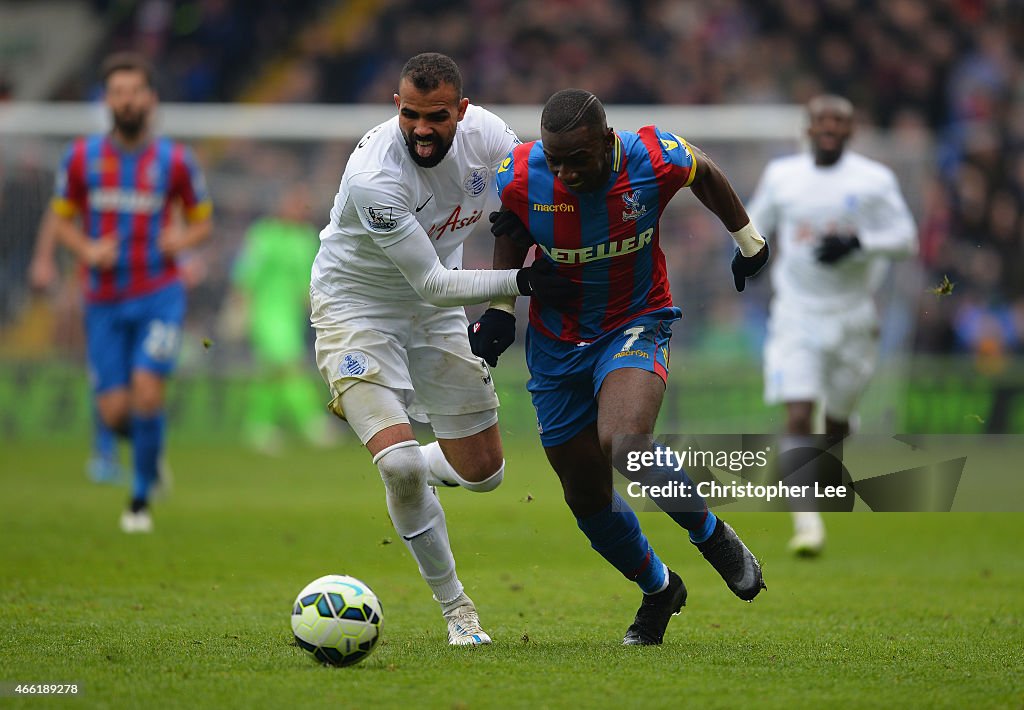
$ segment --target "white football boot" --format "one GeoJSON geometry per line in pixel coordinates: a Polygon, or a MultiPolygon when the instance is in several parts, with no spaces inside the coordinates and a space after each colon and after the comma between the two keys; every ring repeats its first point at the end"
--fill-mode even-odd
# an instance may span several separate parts
{"type": "Polygon", "coordinates": [[[450,611],[444,614],[448,627],[448,641],[450,645],[479,645],[488,644],[492,642],[488,634],[481,628],[479,618],[475,606],[468,596],[462,594],[460,598],[461,603],[450,611]]]}

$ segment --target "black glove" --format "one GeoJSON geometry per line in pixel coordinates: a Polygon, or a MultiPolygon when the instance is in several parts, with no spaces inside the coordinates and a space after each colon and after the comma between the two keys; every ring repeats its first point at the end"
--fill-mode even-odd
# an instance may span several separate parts
{"type": "Polygon", "coordinates": [[[739,248],[736,248],[731,264],[731,268],[734,278],[735,287],[738,292],[742,292],[745,287],[745,280],[754,276],[765,266],[769,259],[769,248],[766,241],[764,247],[756,254],[750,257],[743,256],[739,248]]]}
{"type": "Polygon", "coordinates": [[[488,308],[477,321],[471,324],[468,329],[468,336],[473,354],[484,359],[490,367],[496,367],[499,356],[514,342],[516,333],[515,328],[515,316],[505,311],[493,308],[488,308]]]}
{"type": "Polygon", "coordinates": [[[519,246],[526,248],[532,247],[536,242],[528,230],[516,214],[508,210],[503,210],[489,213],[489,219],[491,226],[490,231],[495,237],[506,236],[519,246]]]}
{"type": "Polygon", "coordinates": [[[517,285],[521,294],[538,298],[545,305],[556,308],[577,296],[579,292],[575,285],[567,278],[558,274],[553,263],[544,258],[539,258],[531,266],[520,269],[516,277],[517,285]]]}
{"type": "Polygon", "coordinates": [[[833,264],[843,259],[860,247],[859,238],[854,234],[828,234],[823,237],[815,250],[815,257],[821,264],[833,264]]]}

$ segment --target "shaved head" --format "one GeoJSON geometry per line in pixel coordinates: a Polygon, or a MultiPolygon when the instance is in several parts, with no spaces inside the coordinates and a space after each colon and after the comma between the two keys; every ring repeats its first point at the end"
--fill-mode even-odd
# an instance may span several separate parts
{"type": "Polygon", "coordinates": [[[541,124],[543,129],[552,133],[564,133],[581,126],[586,126],[603,131],[606,126],[606,118],[603,105],[593,93],[580,89],[566,89],[557,92],[549,98],[542,111],[541,124]]]}

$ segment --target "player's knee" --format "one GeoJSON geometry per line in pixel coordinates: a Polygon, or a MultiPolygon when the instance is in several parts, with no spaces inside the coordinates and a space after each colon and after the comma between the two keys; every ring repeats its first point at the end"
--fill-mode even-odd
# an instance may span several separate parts
{"type": "Polygon", "coordinates": [[[499,473],[503,473],[505,462],[500,451],[490,450],[484,450],[474,453],[473,458],[464,458],[452,463],[452,467],[462,479],[471,483],[478,483],[491,478],[499,473]]]}
{"type": "Polygon", "coordinates": [[[163,403],[162,399],[141,399],[136,401],[132,409],[132,414],[138,416],[146,418],[152,417],[160,414],[163,410],[163,403]]]}
{"type": "Polygon", "coordinates": [[[388,447],[379,452],[372,460],[377,467],[386,487],[391,493],[400,498],[411,496],[422,490],[425,486],[427,465],[416,441],[405,441],[388,447]]]}
{"type": "Polygon", "coordinates": [[[599,430],[598,435],[602,453],[606,461],[612,462],[617,465],[621,463],[620,459],[625,458],[625,451],[650,451],[653,447],[653,438],[648,434],[622,434],[621,430],[616,430],[609,428],[605,430],[599,430]]]}
{"type": "Polygon", "coordinates": [[[572,479],[565,477],[560,477],[563,489],[563,496],[566,503],[576,518],[585,517],[602,511],[612,503],[612,489],[610,483],[606,486],[592,481],[572,479]]]}
{"type": "Polygon", "coordinates": [[[787,418],[787,432],[792,434],[805,435],[811,435],[813,424],[811,415],[792,415],[787,418]]]}
{"type": "Polygon", "coordinates": [[[502,483],[505,467],[505,461],[500,459],[500,463],[496,470],[490,468],[490,473],[472,478],[466,477],[459,473],[461,479],[460,486],[468,490],[475,492],[488,492],[497,488],[502,483]]]}
{"type": "Polygon", "coordinates": [[[116,416],[108,418],[101,415],[104,424],[117,436],[126,439],[131,437],[131,418],[127,410],[123,413],[120,413],[116,416]]]}
{"type": "Polygon", "coordinates": [[[164,404],[163,391],[162,387],[148,384],[137,383],[132,387],[131,402],[131,410],[132,414],[145,417],[153,416],[159,413],[163,410],[164,404]]]}
{"type": "Polygon", "coordinates": [[[811,434],[813,425],[813,405],[809,403],[790,403],[787,407],[786,415],[787,427],[787,432],[793,434],[807,435],[811,434]]]}
{"type": "Polygon", "coordinates": [[[131,424],[131,410],[128,397],[101,397],[97,403],[97,408],[100,418],[105,426],[120,436],[125,437],[130,436],[131,424]]]}

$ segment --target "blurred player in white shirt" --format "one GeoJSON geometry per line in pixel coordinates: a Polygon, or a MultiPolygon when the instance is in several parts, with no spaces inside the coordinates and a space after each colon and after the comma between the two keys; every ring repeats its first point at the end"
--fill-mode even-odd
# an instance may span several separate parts
{"type": "MultiPolygon", "coordinates": [[[[753,222],[764,235],[775,233],[776,257],[771,272],[773,293],[764,358],[766,403],[785,403],[789,446],[799,446],[799,437],[811,436],[816,403],[824,408],[826,441],[839,441],[850,433],[850,420],[875,368],[878,350],[879,326],[874,297],[891,259],[912,256],[917,250],[916,227],[891,169],[845,148],[853,129],[853,105],[841,96],[821,95],[808,102],[810,152],[773,160],[767,167],[747,208],[753,222]]],[[[789,545],[796,554],[813,555],[822,550],[825,538],[824,525],[818,512],[794,513],[795,534],[789,545]]]]}
{"type": "Polygon", "coordinates": [[[494,182],[497,167],[519,139],[502,120],[462,97],[462,80],[456,63],[444,55],[431,53],[414,56],[403,68],[395,101],[399,115],[367,132],[348,161],[312,270],[311,305],[318,367],[332,394],[330,409],[347,421],[369,451],[385,484],[388,512],[447,619],[449,644],[471,645],[491,643],[457,575],[442,507],[431,485],[461,486],[478,492],[493,490],[503,480],[504,460],[497,420],[498,401],[486,364],[471,353],[467,335],[468,323],[462,305],[500,298],[513,305],[516,296],[534,294],[543,299],[545,285],[560,280],[533,267],[515,270],[460,270],[463,241],[488,219],[481,219],[498,202],[494,182]],[[438,440],[420,447],[413,433],[409,417],[430,423],[438,440]]]}

